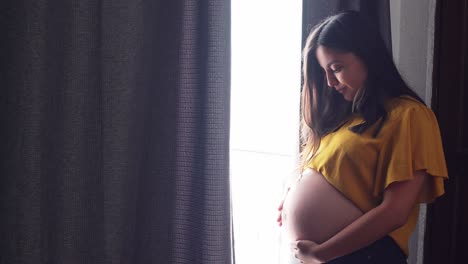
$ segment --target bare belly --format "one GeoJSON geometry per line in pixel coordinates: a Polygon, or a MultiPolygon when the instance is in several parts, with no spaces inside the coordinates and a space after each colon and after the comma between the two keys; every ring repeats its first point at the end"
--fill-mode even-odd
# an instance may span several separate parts
{"type": "Polygon", "coordinates": [[[325,180],[324,176],[315,170],[307,169],[300,180],[296,185],[292,186],[284,202],[282,219],[284,228],[287,235],[290,240],[304,239],[313,241],[317,243],[322,243],[330,238],[363,214],[361,210],[352,203],[330,184],[325,180]]]}

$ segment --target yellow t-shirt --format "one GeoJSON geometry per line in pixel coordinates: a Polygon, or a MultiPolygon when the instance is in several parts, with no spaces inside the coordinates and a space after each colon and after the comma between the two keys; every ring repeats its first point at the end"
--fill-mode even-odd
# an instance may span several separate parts
{"type": "MultiPolygon", "coordinates": [[[[361,135],[352,132],[347,128],[364,122],[360,116],[354,115],[346,124],[336,131],[325,136],[322,140],[315,156],[307,163],[307,167],[313,168],[323,174],[327,181],[341,192],[365,213],[380,204],[383,198],[384,189],[393,182],[402,181],[412,179],[414,170],[425,170],[430,177],[420,194],[417,203],[428,203],[444,193],[443,180],[448,178],[447,170],[437,121],[432,110],[410,96],[403,96],[389,100],[386,104],[388,117],[377,137],[372,139],[372,133],[377,126],[377,122],[361,135]]],[[[408,239],[416,224],[418,216],[418,205],[416,204],[406,224],[389,234],[408,256],[408,239]]]]}

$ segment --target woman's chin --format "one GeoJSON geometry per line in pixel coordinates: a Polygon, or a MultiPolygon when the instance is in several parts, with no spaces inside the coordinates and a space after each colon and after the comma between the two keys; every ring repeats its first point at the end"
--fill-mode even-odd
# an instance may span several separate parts
{"type": "Polygon", "coordinates": [[[349,102],[352,102],[354,98],[346,94],[342,94],[344,99],[345,100],[349,102]]]}

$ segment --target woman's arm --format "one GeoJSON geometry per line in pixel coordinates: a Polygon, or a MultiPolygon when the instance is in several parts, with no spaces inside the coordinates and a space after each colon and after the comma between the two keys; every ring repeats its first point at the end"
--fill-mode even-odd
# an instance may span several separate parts
{"type": "Polygon", "coordinates": [[[392,183],[385,189],[383,202],[375,208],[369,211],[345,228],[325,242],[319,245],[305,242],[302,246],[300,240],[297,244],[297,248],[299,248],[298,257],[303,259],[316,260],[325,262],[344,255],[348,254],[366,246],[383,237],[389,233],[405,224],[408,218],[427,177],[425,171],[415,171],[413,180],[392,183]]]}

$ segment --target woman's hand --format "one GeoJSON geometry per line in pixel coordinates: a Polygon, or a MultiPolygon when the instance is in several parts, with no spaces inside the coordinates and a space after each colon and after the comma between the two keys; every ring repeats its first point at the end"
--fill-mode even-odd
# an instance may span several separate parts
{"type": "Polygon", "coordinates": [[[283,194],[283,198],[280,203],[278,207],[278,211],[279,211],[278,215],[277,220],[279,226],[282,226],[282,214],[283,206],[286,196],[290,189],[290,187],[288,187],[284,195],[283,194]]]}
{"type": "Polygon", "coordinates": [[[313,264],[324,263],[318,257],[316,253],[317,249],[319,245],[316,243],[312,241],[306,240],[298,240],[296,241],[291,243],[290,246],[293,253],[296,259],[297,259],[301,262],[299,263],[309,264],[313,264]]]}

